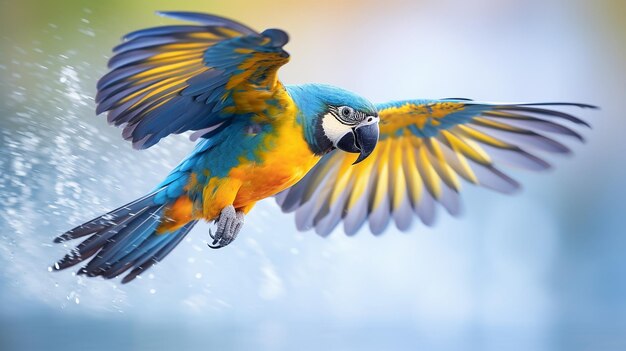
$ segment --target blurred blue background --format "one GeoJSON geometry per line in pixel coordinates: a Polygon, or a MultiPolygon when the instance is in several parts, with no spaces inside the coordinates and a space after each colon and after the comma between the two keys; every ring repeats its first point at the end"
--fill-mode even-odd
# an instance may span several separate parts
{"type": "Polygon", "coordinates": [[[549,0],[407,1],[159,1],[0,1],[0,350],[419,350],[626,350],[626,185],[626,154],[624,106],[626,99],[626,2],[620,1],[549,0]],[[120,136],[120,130],[107,126],[104,117],[94,117],[95,82],[105,71],[107,58],[120,36],[134,29],[171,22],[153,15],[155,10],[192,10],[214,13],[237,19],[257,29],[276,27],[289,31],[292,60],[280,73],[285,83],[325,82],[353,90],[375,101],[423,97],[466,97],[490,101],[574,101],[600,105],[601,111],[575,111],[593,124],[585,145],[574,145],[575,157],[550,159],[556,169],[543,174],[512,172],[526,189],[512,198],[467,186],[464,193],[465,216],[456,220],[441,213],[434,229],[415,225],[409,235],[390,230],[380,238],[364,232],[351,239],[338,232],[325,239],[295,230],[293,216],[282,214],[271,198],[255,207],[235,244],[217,251],[206,248],[208,226],[200,225],[163,263],[132,284],[76,277],[69,271],[50,273],[47,267],[70,248],[52,244],[52,238],[75,225],[140,196],[154,186],[193,147],[184,136],[171,137],[148,151],[136,152],[120,136]]]}

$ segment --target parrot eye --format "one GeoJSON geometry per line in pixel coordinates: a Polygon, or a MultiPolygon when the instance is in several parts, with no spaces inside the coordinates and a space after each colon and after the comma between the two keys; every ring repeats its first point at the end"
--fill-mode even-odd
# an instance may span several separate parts
{"type": "Polygon", "coordinates": [[[342,117],[347,118],[349,118],[353,116],[354,112],[355,111],[351,108],[347,106],[344,106],[339,108],[339,111],[342,117]]]}
{"type": "Polygon", "coordinates": [[[341,119],[347,122],[355,122],[355,113],[354,109],[348,106],[342,106],[337,109],[340,119],[341,119]]]}

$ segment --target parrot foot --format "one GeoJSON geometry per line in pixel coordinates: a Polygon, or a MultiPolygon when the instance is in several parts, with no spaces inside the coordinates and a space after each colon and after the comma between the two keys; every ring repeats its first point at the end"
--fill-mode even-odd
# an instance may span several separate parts
{"type": "Polygon", "coordinates": [[[214,234],[210,229],[209,234],[213,242],[207,245],[211,248],[216,249],[222,248],[230,244],[236,238],[244,223],[244,213],[240,211],[238,213],[233,206],[229,205],[222,210],[220,215],[216,221],[217,228],[214,234]]]}

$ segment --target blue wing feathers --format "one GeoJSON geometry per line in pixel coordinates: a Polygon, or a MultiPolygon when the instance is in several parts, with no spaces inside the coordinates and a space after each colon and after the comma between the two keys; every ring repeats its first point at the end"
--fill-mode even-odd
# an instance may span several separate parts
{"type": "MultiPolygon", "coordinates": [[[[175,36],[149,36],[127,41],[120,44],[113,48],[113,52],[117,54],[129,51],[144,49],[151,47],[158,46],[175,43],[180,40],[180,39],[175,36]]],[[[188,26],[192,28],[197,29],[197,27],[193,26],[188,26]]]]}
{"type": "Polygon", "coordinates": [[[243,34],[250,35],[258,34],[252,29],[236,21],[214,15],[194,12],[159,11],[157,14],[162,16],[185,21],[196,22],[207,26],[224,27],[237,31],[243,34]]]}
{"type": "MultiPolygon", "coordinates": [[[[175,36],[179,34],[185,34],[197,31],[199,26],[193,25],[169,25],[167,26],[162,26],[143,29],[131,32],[127,34],[123,37],[124,43],[120,44],[117,48],[132,41],[143,39],[147,37],[151,38],[164,36],[166,37],[171,36],[175,36]]],[[[119,49],[116,51],[120,51],[119,49]]]]}
{"type": "MultiPolygon", "coordinates": [[[[136,92],[146,87],[152,83],[147,82],[149,83],[145,83],[133,86],[129,86],[125,84],[112,87],[111,86],[110,93],[104,91],[96,96],[96,101],[98,104],[96,111],[98,114],[111,109],[114,105],[119,104],[119,100],[136,92]]],[[[135,102],[135,103],[143,98],[147,93],[143,93],[129,100],[135,102]]],[[[118,106],[126,106],[130,107],[128,101],[118,106]]]]}
{"type": "Polygon", "coordinates": [[[570,114],[564,112],[553,110],[534,107],[525,107],[528,106],[536,106],[540,105],[557,106],[573,106],[585,108],[594,108],[592,109],[598,108],[592,105],[583,104],[561,103],[550,103],[540,104],[534,103],[536,104],[521,104],[510,109],[514,111],[527,112],[542,115],[561,118],[577,124],[589,127],[591,126],[588,123],[570,114]]]}
{"type": "Polygon", "coordinates": [[[265,37],[270,38],[271,42],[271,47],[277,48],[280,47],[284,46],[289,40],[288,34],[282,30],[278,29],[268,29],[260,33],[265,37]]]}
{"type": "Polygon", "coordinates": [[[128,66],[132,63],[134,63],[145,60],[155,55],[155,51],[151,50],[134,50],[117,54],[110,59],[108,63],[108,69],[115,69],[120,68],[124,66],[128,66]]]}
{"type": "MultiPolygon", "coordinates": [[[[233,115],[221,112],[227,107],[233,105],[232,92],[226,88],[230,79],[243,72],[238,68],[246,59],[254,58],[255,53],[266,52],[278,53],[280,57],[289,57],[281,48],[288,40],[287,34],[277,29],[268,30],[260,34],[238,22],[212,15],[184,12],[165,12],[160,15],[181,20],[197,22],[201,25],[172,25],[138,30],[125,36],[125,41],[114,49],[115,54],[109,61],[110,71],[98,82],[97,113],[108,112],[107,121],[117,126],[124,125],[123,138],[132,141],[135,148],[148,148],[167,135],[192,130],[208,130],[212,136],[217,132],[211,130],[233,115]]],[[[251,84],[257,84],[276,70],[272,65],[260,60],[249,79],[251,84]]],[[[277,62],[276,68],[285,62],[277,62]]]]}
{"type": "Polygon", "coordinates": [[[122,81],[127,78],[152,68],[154,67],[150,65],[137,65],[135,66],[125,67],[111,71],[107,73],[98,81],[96,86],[99,91],[111,85],[122,81]]]}
{"type": "Polygon", "coordinates": [[[186,82],[190,85],[182,90],[180,94],[183,96],[203,94],[205,92],[214,90],[217,86],[224,85],[228,82],[228,77],[224,77],[224,70],[212,69],[191,78],[186,82]]]}
{"type": "MultiPolygon", "coordinates": [[[[415,135],[419,137],[434,137],[442,130],[448,130],[456,125],[471,123],[478,124],[473,118],[486,116],[490,118],[495,118],[499,116],[493,113],[500,111],[514,114],[523,120],[534,120],[534,126],[540,126],[545,130],[573,136],[583,140],[578,133],[562,125],[553,123],[545,119],[533,117],[537,116],[547,118],[554,117],[566,120],[570,122],[589,127],[588,123],[566,112],[542,108],[539,106],[571,106],[587,108],[596,108],[592,105],[575,103],[513,103],[509,104],[476,102],[472,100],[456,98],[456,99],[427,100],[423,99],[415,100],[394,101],[375,105],[379,111],[396,108],[400,108],[408,104],[428,106],[440,102],[458,103],[463,105],[463,109],[451,112],[443,117],[437,119],[437,123],[433,123],[433,118],[429,117],[423,127],[419,128],[414,123],[406,127],[415,135]]],[[[404,129],[400,129],[393,135],[402,135],[404,129]]],[[[562,148],[556,146],[552,148],[555,152],[562,148]]],[[[414,118],[410,114],[404,118],[414,118]]],[[[541,138],[537,133],[532,134],[541,138]]]]}

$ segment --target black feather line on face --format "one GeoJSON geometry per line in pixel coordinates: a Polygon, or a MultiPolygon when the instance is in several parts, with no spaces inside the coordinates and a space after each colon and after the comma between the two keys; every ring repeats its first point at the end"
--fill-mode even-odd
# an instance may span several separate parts
{"type": "Polygon", "coordinates": [[[323,115],[319,118],[317,118],[317,122],[315,124],[315,129],[314,136],[316,143],[311,148],[314,154],[321,156],[326,154],[334,149],[334,144],[326,135],[323,128],[323,120],[324,116],[323,115]]]}

